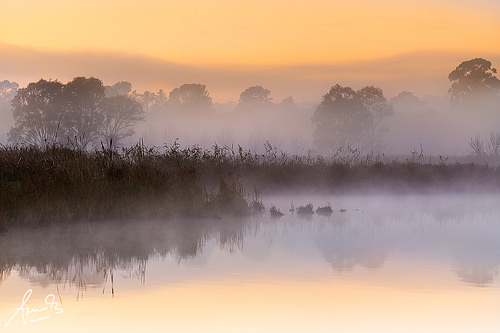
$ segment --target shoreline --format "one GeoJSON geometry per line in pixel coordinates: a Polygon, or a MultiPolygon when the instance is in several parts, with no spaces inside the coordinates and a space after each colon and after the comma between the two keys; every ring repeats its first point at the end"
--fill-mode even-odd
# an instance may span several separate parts
{"type": "Polygon", "coordinates": [[[214,150],[204,150],[195,146],[182,149],[175,143],[161,152],[156,148],[138,144],[119,152],[107,150],[88,152],[57,146],[45,148],[14,146],[1,146],[0,151],[0,227],[5,228],[10,225],[33,225],[81,220],[186,217],[217,217],[223,215],[245,216],[265,211],[260,195],[271,195],[275,193],[320,193],[340,195],[358,194],[453,193],[500,193],[500,168],[477,163],[428,163],[423,155],[413,155],[403,161],[389,160],[384,156],[346,156],[329,158],[307,155],[287,155],[272,149],[261,155],[241,149],[235,151],[227,147],[214,146],[214,150]]]}

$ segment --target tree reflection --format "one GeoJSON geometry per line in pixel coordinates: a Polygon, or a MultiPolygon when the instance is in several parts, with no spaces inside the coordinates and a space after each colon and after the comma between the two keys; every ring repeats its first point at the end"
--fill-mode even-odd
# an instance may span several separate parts
{"type": "Polygon", "coordinates": [[[244,235],[245,219],[235,221],[200,219],[191,220],[110,222],[101,224],[89,223],[77,223],[73,225],[57,225],[42,227],[36,229],[22,228],[12,228],[0,236],[0,282],[8,277],[12,270],[18,271],[20,277],[43,286],[56,282],[71,285],[78,289],[77,299],[83,296],[83,292],[90,288],[102,287],[105,293],[107,283],[111,283],[111,290],[113,294],[113,272],[117,270],[128,271],[130,276],[135,276],[141,283],[145,283],[147,261],[156,257],[165,257],[169,255],[176,258],[178,262],[196,257],[203,249],[208,239],[217,239],[221,249],[232,251],[237,248],[241,249],[244,235]]]}
{"type": "Polygon", "coordinates": [[[490,202],[483,198],[484,203],[471,211],[469,206],[452,199],[447,202],[434,199],[435,203],[421,200],[417,206],[414,202],[400,202],[394,207],[387,206],[387,202],[366,204],[362,212],[351,208],[345,213],[335,212],[328,218],[314,215],[307,221],[290,214],[279,220],[263,217],[140,221],[113,221],[105,223],[80,223],[29,228],[11,228],[0,235],[0,283],[14,271],[21,277],[41,286],[57,283],[64,286],[69,285],[77,290],[77,298],[81,298],[87,290],[102,288],[103,294],[114,295],[114,278],[118,271],[120,276],[127,275],[145,284],[148,261],[170,257],[177,263],[202,257],[202,253],[208,254],[215,244],[221,252],[240,252],[245,257],[260,261],[282,259],[273,257],[277,252],[285,257],[289,255],[305,256],[313,264],[327,262],[337,273],[358,268],[381,269],[392,254],[408,256],[409,260],[439,260],[439,264],[452,271],[464,283],[480,286],[491,284],[497,280],[500,263],[500,227],[497,223],[498,212],[490,202]],[[274,251],[284,245],[287,252],[274,251]]]}
{"type": "Polygon", "coordinates": [[[459,267],[453,270],[458,276],[460,280],[466,283],[479,286],[482,286],[493,283],[498,274],[498,269],[495,267],[472,267],[459,267]]]}
{"type": "Polygon", "coordinates": [[[330,264],[335,271],[340,272],[351,270],[358,266],[373,269],[381,268],[383,265],[388,254],[391,241],[386,238],[383,228],[373,229],[373,226],[366,225],[364,229],[357,228],[345,224],[342,229],[338,229],[336,233],[323,233],[317,236],[315,240],[318,248],[326,261],[330,264]]]}

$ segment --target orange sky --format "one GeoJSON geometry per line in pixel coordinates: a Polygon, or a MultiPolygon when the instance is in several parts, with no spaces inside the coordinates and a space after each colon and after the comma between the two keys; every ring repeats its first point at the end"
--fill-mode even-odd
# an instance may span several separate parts
{"type": "MultiPolygon", "coordinates": [[[[283,83],[292,75],[297,81],[312,82],[315,71],[297,71],[298,67],[352,67],[348,75],[338,75],[334,70],[329,83],[317,95],[323,94],[329,86],[338,82],[348,84],[353,76],[359,77],[363,73],[354,73],[357,65],[414,54],[412,59],[431,58],[435,55],[449,54],[444,73],[449,73],[458,63],[471,57],[490,57],[491,62],[499,58],[500,46],[494,41],[500,39],[499,3],[494,0],[442,0],[404,1],[386,0],[314,1],[296,0],[254,1],[217,0],[213,1],[191,0],[179,1],[139,0],[0,0],[0,56],[6,59],[0,66],[1,79],[16,80],[14,67],[21,66],[19,76],[33,81],[41,74],[67,81],[75,76],[90,73],[105,80],[125,79],[145,89],[174,88],[169,86],[188,82],[174,73],[167,79],[154,78],[154,71],[121,78],[131,68],[111,73],[102,57],[137,59],[132,67],[164,62],[209,70],[214,69],[238,73],[236,81],[241,82],[245,72],[258,72],[265,76],[267,66],[280,67],[285,76],[276,77],[276,84],[264,77],[260,80],[272,86],[270,91],[277,91],[279,78],[283,83]],[[36,67],[35,52],[43,52],[58,60],[46,63],[44,70],[36,67]],[[76,62],[76,57],[91,54],[99,58],[91,63],[76,62]],[[74,61],[72,67],[58,68],[62,58],[74,61]]],[[[215,91],[222,91],[222,85],[233,86],[228,79],[222,84],[214,71],[212,76],[207,74],[192,78],[188,74],[185,79],[204,79],[208,89],[211,82],[215,91]]],[[[379,77],[366,73],[366,84],[383,83],[379,77]]],[[[244,90],[246,84],[262,84],[257,76],[240,83],[244,90]]],[[[422,67],[410,67],[402,69],[421,76],[422,67]]],[[[232,93],[227,96],[220,93],[220,100],[238,98],[232,93]]],[[[397,73],[386,73],[391,77],[397,73]]]]}

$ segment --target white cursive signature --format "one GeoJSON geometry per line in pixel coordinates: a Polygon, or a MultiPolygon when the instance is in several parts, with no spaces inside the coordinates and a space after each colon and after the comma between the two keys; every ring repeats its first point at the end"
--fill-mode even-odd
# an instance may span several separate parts
{"type": "Polygon", "coordinates": [[[63,308],[59,307],[59,303],[55,301],[56,299],[55,294],[50,294],[45,297],[45,307],[39,308],[31,308],[26,305],[33,292],[32,289],[26,291],[23,297],[22,302],[20,307],[15,307],[16,311],[9,320],[3,327],[7,327],[16,316],[21,313],[22,320],[24,324],[38,322],[50,318],[50,315],[47,314],[47,311],[55,312],[55,314],[59,314],[63,312],[63,308]],[[35,317],[32,319],[30,318],[35,317]]]}

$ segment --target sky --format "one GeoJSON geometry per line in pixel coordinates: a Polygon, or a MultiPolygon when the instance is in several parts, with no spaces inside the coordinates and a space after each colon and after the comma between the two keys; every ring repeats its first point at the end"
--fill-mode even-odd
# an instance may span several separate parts
{"type": "Polygon", "coordinates": [[[168,91],[184,83],[205,83],[215,102],[236,101],[242,91],[251,85],[260,84],[271,90],[275,102],[290,95],[299,101],[318,99],[337,83],[358,88],[367,85],[379,85],[390,97],[405,89],[421,95],[445,95],[450,84],[446,77],[460,62],[477,57],[485,58],[500,67],[500,19],[500,2],[496,0],[348,0],[276,0],[272,1],[200,0],[169,1],[153,0],[0,0],[0,78],[18,82],[22,86],[41,77],[68,81],[77,76],[95,76],[110,84],[122,80],[130,81],[138,91],[164,89],[168,91]]]}

